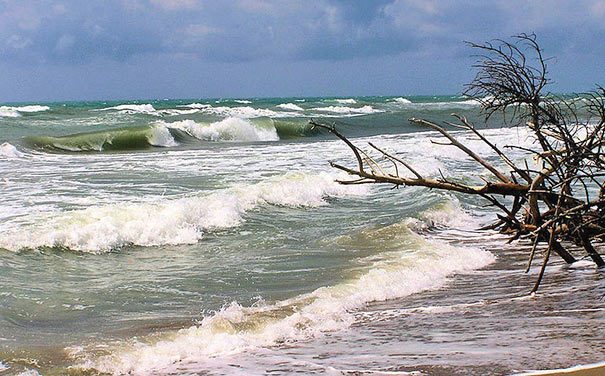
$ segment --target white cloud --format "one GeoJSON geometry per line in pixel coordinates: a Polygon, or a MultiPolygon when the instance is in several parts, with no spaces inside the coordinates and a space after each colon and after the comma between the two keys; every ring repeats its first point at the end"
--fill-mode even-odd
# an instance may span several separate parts
{"type": "Polygon", "coordinates": [[[6,41],[6,45],[10,48],[17,49],[17,50],[26,48],[27,47],[31,45],[32,43],[31,39],[22,37],[23,36],[17,35],[11,35],[6,41]]]}
{"type": "Polygon", "coordinates": [[[274,12],[275,8],[274,4],[269,1],[265,0],[238,0],[237,5],[239,8],[245,11],[252,12],[267,13],[274,12]]]}
{"type": "Polygon", "coordinates": [[[203,24],[191,24],[183,29],[183,32],[186,36],[194,38],[202,38],[210,34],[218,33],[222,30],[203,24]]]}
{"type": "Polygon", "coordinates": [[[56,44],[55,47],[55,51],[62,53],[67,51],[73,47],[75,43],[76,40],[74,36],[69,34],[63,34],[59,39],[56,44]]]}
{"type": "Polygon", "coordinates": [[[149,0],[154,5],[167,10],[181,10],[197,8],[199,5],[199,0],[149,0]]]}
{"type": "Polygon", "coordinates": [[[439,34],[444,32],[445,28],[441,24],[438,16],[442,14],[443,10],[438,5],[437,1],[421,0],[396,0],[391,3],[386,5],[382,9],[382,13],[387,22],[401,30],[407,30],[415,34],[439,34]]]}

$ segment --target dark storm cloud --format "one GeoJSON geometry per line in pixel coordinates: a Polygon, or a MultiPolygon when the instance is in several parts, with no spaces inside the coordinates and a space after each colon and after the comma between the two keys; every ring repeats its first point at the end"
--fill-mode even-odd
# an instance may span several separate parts
{"type": "MultiPolygon", "coordinates": [[[[479,1],[391,0],[362,1],[350,0],[229,0],[222,1],[184,0],[116,0],[94,1],[56,0],[0,0],[0,68],[25,77],[35,73],[41,88],[51,72],[81,72],[86,80],[103,82],[103,77],[118,77],[132,87],[155,92],[161,88],[158,81],[122,75],[134,65],[144,65],[151,72],[160,72],[183,80],[179,87],[183,94],[196,92],[197,87],[187,85],[214,68],[211,78],[232,74],[236,69],[242,76],[238,88],[249,90],[263,85],[243,73],[270,78],[275,71],[288,72],[295,66],[313,66],[315,72],[304,70],[308,76],[297,79],[288,76],[277,82],[289,82],[292,87],[313,95],[312,76],[323,76],[331,70],[354,77],[366,65],[389,72],[399,66],[402,74],[389,85],[373,89],[393,92],[396,86],[419,89],[421,75],[451,78],[441,83],[444,92],[449,92],[470,75],[465,68],[444,75],[439,71],[467,66],[470,51],[461,41],[484,41],[494,38],[504,38],[520,32],[536,32],[548,55],[555,56],[569,79],[560,80],[563,87],[590,79],[590,66],[599,67],[604,60],[605,5],[602,1],[590,0],[573,1],[553,0],[524,1],[518,0],[479,1]],[[178,65],[178,72],[169,70],[178,65]]],[[[11,87],[0,92],[5,98],[26,85],[18,78],[5,75],[0,82],[11,87]]],[[[112,95],[87,91],[83,81],[73,78],[73,96],[112,95]]],[[[219,87],[205,86],[205,93],[219,92],[219,87]]],[[[351,84],[335,82],[332,87],[346,89],[351,84]]],[[[594,81],[600,81],[601,74],[596,70],[594,81]]]]}

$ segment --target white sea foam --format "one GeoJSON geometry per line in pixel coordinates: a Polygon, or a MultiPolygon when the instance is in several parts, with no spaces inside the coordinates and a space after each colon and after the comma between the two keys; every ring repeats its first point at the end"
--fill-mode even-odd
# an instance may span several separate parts
{"type": "Polygon", "coordinates": [[[284,112],[261,108],[254,108],[250,106],[240,106],[236,107],[220,106],[215,107],[208,104],[193,103],[182,106],[199,110],[204,113],[228,117],[250,118],[265,117],[270,117],[274,118],[279,117],[293,117],[300,116],[300,114],[296,112],[284,112]]]}
{"type": "Polygon", "coordinates": [[[253,103],[249,100],[234,100],[234,102],[242,104],[250,104],[253,103]]]}
{"type": "Polygon", "coordinates": [[[0,106],[0,117],[18,117],[22,115],[13,107],[0,106]]]}
{"type": "Polygon", "coordinates": [[[15,158],[19,158],[23,157],[23,153],[19,151],[16,147],[11,144],[7,142],[3,142],[5,143],[0,144],[0,156],[11,159],[15,158]]]}
{"type": "Polygon", "coordinates": [[[481,101],[476,99],[470,99],[466,100],[457,102],[451,102],[449,103],[463,105],[477,106],[481,105],[481,101]]]}
{"type": "Polygon", "coordinates": [[[468,212],[464,211],[458,199],[452,198],[435,208],[429,209],[421,214],[420,218],[431,226],[435,226],[453,228],[476,228],[480,223],[478,218],[471,216],[468,212]]]}
{"type": "Polygon", "coordinates": [[[162,123],[168,127],[183,130],[192,136],[201,140],[216,141],[278,141],[279,137],[275,128],[271,126],[267,127],[256,126],[247,120],[235,117],[229,117],[220,121],[209,124],[203,124],[197,123],[192,120],[187,120],[170,123],[162,123]]]}
{"type": "Polygon", "coordinates": [[[398,98],[394,98],[390,101],[395,102],[401,104],[409,104],[413,103],[409,100],[403,97],[396,97],[398,98]]]}
{"type": "Polygon", "coordinates": [[[466,99],[468,100],[456,101],[435,102],[415,103],[414,104],[415,107],[424,107],[442,109],[455,109],[460,108],[462,109],[472,107],[476,107],[481,105],[481,101],[474,99],[466,99]]]}
{"type": "Polygon", "coordinates": [[[334,100],[338,103],[343,104],[355,104],[358,102],[354,99],[351,98],[347,99],[338,99],[334,100]]]}
{"type": "Polygon", "coordinates": [[[0,117],[17,117],[21,116],[21,113],[31,113],[47,111],[51,108],[47,106],[37,105],[29,105],[27,106],[14,107],[8,106],[0,106],[0,117]]]}
{"type": "Polygon", "coordinates": [[[297,111],[304,111],[304,109],[297,105],[292,103],[283,103],[285,104],[280,104],[275,107],[281,108],[286,110],[297,111]]]}
{"type": "Polygon", "coordinates": [[[64,247],[74,250],[99,253],[129,245],[149,246],[191,244],[200,240],[206,231],[237,226],[242,222],[247,211],[264,204],[304,207],[324,205],[326,197],[336,197],[363,194],[368,189],[361,187],[345,187],[334,182],[334,177],[325,173],[314,175],[291,173],[255,184],[238,186],[204,196],[194,196],[177,199],[165,199],[152,203],[93,206],[83,210],[72,211],[31,218],[31,225],[18,227],[5,231],[0,241],[0,248],[16,251],[25,248],[36,248],[46,246],[64,247]]]}
{"type": "Polygon", "coordinates": [[[373,113],[382,112],[381,110],[375,109],[369,105],[364,105],[366,106],[355,108],[356,107],[338,106],[330,106],[313,108],[313,110],[320,112],[327,112],[341,114],[369,114],[373,113]]]}
{"type": "MultiPolygon", "coordinates": [[[[167,334],[146,343],[134,341],[117,345],[110,350],[111,354],[96,358],[87,357],[85,352],[78,354],[84,368],[92,368],[113,374],[146,374],[153,371],[172,372],[175,364],[183,365],[189,363],[203,362],[211,357],[232,354],[261,347],[272,346],[282,342],[313,338],[325,332],[345,329],[355,321],[355,312],[371,302],[398,298],[429,289],[439,288],[447,282],[448,277],[455,273],[468,272],[485,266],[494,261],[493,255],[485,251],[469,248],[456,248],[443,243],[429,242],[408,230],[405,236],[414,238],[412,249],[409,241],[400,251],[390,252],[388,258],[373,263],[358,276],[334,286],[320,288],[310,293],[268,305],[246,307],[233,303],[215,314],[205,317],[198,325],[167,334]]],[[[405,231],[405,226],[397,229],[405,231]]]]}
{"type": "Polygon", "coordinates": [[[179,107],[186,107],[194,109],[199,109],[212,107],[211,105],[207,104],[196,103],[192,103],[190,104],[189,104],[181,106],[179,107]]]}
{"type": "MultiPolygon", "coordinates": [[[[203,112],[215,114],[224,116],[245,118],[268,117],[277,117],[292,116],[294,113],[289,113],[277,112],[269,109],[255,108],[249,106],[233,107],[209,107],[201,109],[203,112]]],[[[295,116],[298,114],[294,114],[295,116]]]]}
{"type": "Polygon", "coordinates": [[[48,106],[38,105],[29,105],[27,106],[15,107],[16,110],[20,112],[25,112],[29,113],[36,112],[41,112],[46,111],[50,109],[48,106]]]}
{"type": "Polygon", "coordinates": [[[0,362],[0,372],[1,372],[10,368],[9,366],[5,364],[1,361],[0,362]]]}
{"type": "Polygon", "coordinates": [[[150,145],[160,147],[173,147],[178,145],[178,144],[170,133],[167,127],[162,125],[158,125],[153,127],[151,133],[147,138],[150,145]]]}
{"type": "Polygon", "coordinates": [[[115,110],[130,114],[140,113],[157,115],[158,113],[154,107],[150,104],[125,104],[101,109],[99,111],[115,110]]]}
{"type": "Polygon", "coordinates": [[[199,109],[193,108],[189,109],[168,109],[157,111],[162,115],[173,116],[184,115],[188,115],[193,114],[199,112],[199,109]]]}

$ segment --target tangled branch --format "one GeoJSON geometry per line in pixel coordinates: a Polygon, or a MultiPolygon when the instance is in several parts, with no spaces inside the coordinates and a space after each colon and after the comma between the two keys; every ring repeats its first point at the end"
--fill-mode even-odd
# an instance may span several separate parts
{"type": "Polygon", "coordinates": [[[346,172],[356,178],[339,182],[343,184],[391,184],[395,186],[418,186],[478,196],[486,200],[500,212],[497,221],[485,227],[510,234],[512,240],[523,238],[533,241],[526,271],[529,271],[539,244],[545,244],[542,266],[532,292],[538,290],[552,251],[569,263],[577,261],[570,250],[581,249],[601,268],[605,263],[597,250],[605,237],[605,88],[598,86],[595,91],[583,95],[580,100],[570,100],[543,93],[549,82],[547,64],[535,35],[519,34],[510,41],[497,40],[483,44],[467,43],[480,52],[475,68],[479,71],[474,80],[466,86],[465,94],[478,100],[487,119],[497,112],[505,114],[505,122],[509,124],[524,124],[538,143],[534,148],[515,147],[526,154],[526,158],[537,158],[541,166],[538,170],[529,168],[525,158],[517,163],[504,151],[491,142],[465,117],[454,114],[455,122],[445,121],[441,124],[425,119],[410,118],[411,123],[437,132],[446,141],[433,143],[455,147],[460,150],[482,169],[486,170],[492,178],[482,178],[483,184],[473,185],[445,176],[434,177],[424,176],[407,161],[369,142],[371,150],[363,151],[331,125],[311,120],[311,126],[325,129],[343,141],[352,150],[358,165],[353,168],[331,162],[332,167],[346,172]],[[460,141],[448,129],[448,125],[475,135],[507,167],[501,170],[460,141]]]}

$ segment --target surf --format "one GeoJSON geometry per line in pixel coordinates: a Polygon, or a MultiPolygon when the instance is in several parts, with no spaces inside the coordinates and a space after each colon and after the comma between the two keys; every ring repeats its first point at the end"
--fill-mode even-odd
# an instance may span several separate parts
{"type": "MultiPolygon", "coordinates": [[[[237,302],[230,303],[215,313],[204,316],[198,324],[175,331],[159,333],[150,336],[107,344],[104,353],[100,354],[91,348],[67,349],[80,369],[91,369],[112,374],[144,374],[152,372],[168,374],[189,364],[202,365],[209,360],[244,352],[253,352],[259,349],[319,337],[328,332],[344,330],[354,324],[357,319],[356,312],[373,302],[402,298],[419,292],[443,287],[454,274],[467,273],[494,263],[494,257],[490,252],[468,247],[455,247],[443,242],[428,239],[414,232],[410,225],[416,223],[417,219],[408,218],[384,227],[369,227],[358,233],[333,239],[339,244],[365,245],[373,250],[379,243],[382,250],[379,254],[360,261],[364,267],[339,283],[318,288],[310,292],[287,299],[274,302],[259,301],[251,306],[246,307],[237,302]]],[[[436,216],[440,218],[456,215],[447,204],[444,210],[436,208],[425,217],[434,216],[436,211],[444,212],[436,216]]]]}

